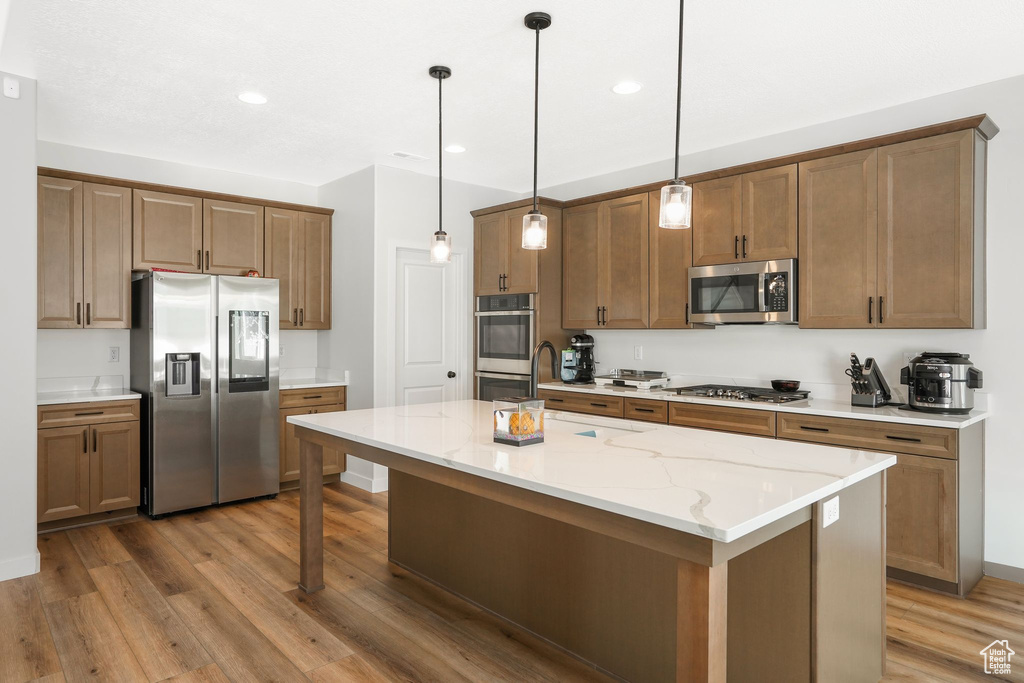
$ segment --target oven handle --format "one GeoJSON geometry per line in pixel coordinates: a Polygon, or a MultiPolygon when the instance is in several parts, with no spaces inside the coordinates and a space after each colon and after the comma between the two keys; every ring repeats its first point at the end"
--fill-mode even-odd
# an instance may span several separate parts
{"type": "Polygon", "coordinates": [[[516,380],[529,382],[529,375],[523,375],[511,373],[505,373],[483,372],[478,371],[474,373],[475,377],[483,378],[504,379],[516,380]]]}
{"type": "Polygon", "coordinates": [[[476,312],[474,313],[475,317],[509,316],[526,316],[533,317],[535,313],[534,310],[520,310],[516,311],[498,311],[476,312]]]}

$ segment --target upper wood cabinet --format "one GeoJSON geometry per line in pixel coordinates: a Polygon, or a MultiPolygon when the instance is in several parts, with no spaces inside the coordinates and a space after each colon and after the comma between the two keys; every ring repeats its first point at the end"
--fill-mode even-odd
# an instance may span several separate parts
{"type": "Polygon", "coordinates": [[[282,209],[267,208],[264,215],[265,237],[265,276],[279,279],[280,323],[282,329],[331,329],[331,220],[329,216],[282,209]]]}
{"type": "Polygon", "coordinates": [[[201,274],[203,267],[203,202],[200,198],[145,190],[133,190],[133,269],[140,270],[159,268],[201,274]]]}
{"type": "Polygon", "coordinates": [[[128,328],[130,324],[131,221],[131,191],[126,188],[44,177],[38,178],[38,328],[128,328]]]}
{"type": "Polygon", "coordinates": [[[649,320],[648,299],[649,286],[648,277],[649,250],[648,239],[649,211],[648,194],[640,194],[563,210],[563,328],[646,328],[649,320]]]}
{"type": "Polygon", "coordinates": [[[984,177],[974,156],[985,151],[972,129],[808,162],[800,163],[800,326],[822,328],[970,328],[975,322],[975,297],[980,294],[980,268],[976,262],[980,249],[974,249],[983,227],[974,198],[977,192],[983,195],[984,177]]]}
{"type": "MultiPolygon", "coordinates": [[[[529,207],[498,212],[476,217],[474,221],[474,291],[476,296],[485,296],[505,293],[514,294],[538,293],[539,285],[539,263],[537,250],[522,249],[522,218],[530,211],[529,207]]],[[[549,218],[549,229],[554,216],[550,207],[540,207],[549,218]]]]}
{"type": "Polygon", "coordinates": [[[793,258],[797,257],[797,165],[790,165],[695,183],[693,187],[693,265],[699,266],[738,262],[793,258]]]}
{"type": "Polygon", "coordinates": [[[264,207],[241,203],[203,199],[203,272],[218,275],[245,275],[252,269],[264,274],[264,207]]]}
{"type": "Polygon", "coordinates": [[[660,205],[660,192],[651,192],[648,197],[649,217],[649,327],[658,329],[687,328],[692,327],[689,321],[688,269],[692,264],[692,230],[659,229],[658,225],[660,205]]]}
{"type": "Polygon", "coordinates": [[[800,199],[799,204],[799,325],[806,328],[861,328],[874,326],[873,305],[876,287],[877,221],[876,191],[877,155],[876,150],[866,150],[799,164],[800,199]]]}
{"type": "Polygon", "coordinates": [[[974,239],[975,131],[969,130],[882,147],[878,151],[878,326],[892,328],[968,328],[973,326],[974,239]]]}

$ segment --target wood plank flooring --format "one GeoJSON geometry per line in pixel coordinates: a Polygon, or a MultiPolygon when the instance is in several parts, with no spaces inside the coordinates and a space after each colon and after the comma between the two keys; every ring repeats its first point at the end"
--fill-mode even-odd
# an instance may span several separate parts
{"type": "MultiPolygon", "coordinates": [[[[298,498],[294,490],[275,499],[214,508],[153,521],[142,518],[39,536],[43,570],[38,575],[0,583],[0,683],[27,681],[174,681],[178,683],[222,683],[226,681],[499,681],[592,681],[609,679],[559,650],[387,562],[387,494],[369,494],[339,483],[325,488],[325,590],[309,596],[298,589],[298,498]]],[[[890,582],[887,601],[888,681],[1024,681],[1024,586],[986,577],[966,601],[890,582]],[[985,676],[979,650],[995,639],[1006,639],[1021,653],[1010,677],[985,676]]]]}

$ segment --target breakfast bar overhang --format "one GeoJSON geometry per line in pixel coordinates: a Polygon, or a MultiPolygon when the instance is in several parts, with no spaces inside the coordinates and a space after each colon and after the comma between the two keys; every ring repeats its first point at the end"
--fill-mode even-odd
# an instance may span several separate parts
{"type": "Polygon", "coordinates": [[[300,587],[309,593],[323,588],[322,448],[331,448],[390,468],[388,560],[546,639],[605,672],[629,681],[876,680],[883,675],[885,656],[885,471],[896,458],[882,453],[551,412],[545,415],[545,443],[521,448],[494,443],[492,405],[486,401],[453,402],[290,417],[300,441],[300,587]]]}

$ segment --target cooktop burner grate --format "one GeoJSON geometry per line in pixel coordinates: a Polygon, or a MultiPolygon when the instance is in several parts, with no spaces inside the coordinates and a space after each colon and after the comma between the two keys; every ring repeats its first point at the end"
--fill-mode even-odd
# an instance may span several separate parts
{"type": "Polygon", "coordinates": [[[810,392],[806,390],[802,390],[791,392],[779,392],[769,388],[751,387],[728,385],[705,384],[686,387],[677,387],[670,390],[680,395],[690,395],[733,400],[776,403],[786,403],[808,399],[810,392]]]}

